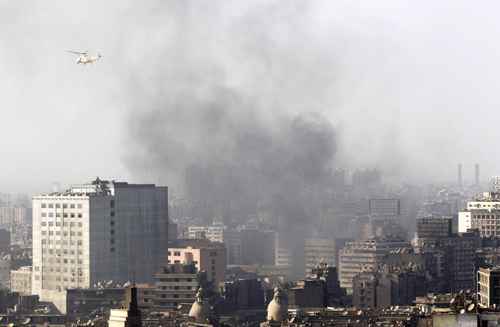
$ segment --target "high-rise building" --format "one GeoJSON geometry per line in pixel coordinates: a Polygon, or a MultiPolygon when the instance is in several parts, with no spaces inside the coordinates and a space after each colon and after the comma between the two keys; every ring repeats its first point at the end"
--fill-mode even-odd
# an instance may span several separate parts
{"type": "Polygon", "coordinates": [[[88,288],[100,281],[110,280],[123,282],[128,281],[147,282],[152,280],[153,275],[162,265],[168,246],[167,242],[168,228],[168,187],[157,187],[152,184],[130,184],[122,182],[109,182],[96,179],[93,183],[74,186],[65,192],[38,195],[33,197],[33,278],[32,282],[33,294],[39,295],[41,300],[53,302],[64,313],[66,304],[65,288],[88,288]]]}
{"type": "Polygon", "coordinates": [[[495,267],[493,268],[479,268],[477,275],[477,289],[478,301],[479,305],[485,308],[490,308],[493,306],[500,307],[500,267],[495,267]]]}
{"type": "Polygon", "coordinates": [[[348,242],[346,244],[339,252],[339,264],[338,262],[340,286],[346,289],[347,293],[352,293],[353,285],[353,278],[361,272],[371,272],[376,271],[383,258],[389,254],[391,250],[410,247],[408,243],[403,241],[390,241],[373,239],[371,240],[367,240],[348,242]]]}
{"type": "Polygon", "coordinates": [[[450,237],[452,233],[452,218],[444,217],[426,217],[422,218],[417,218],[417,232],[418,238],[435,239],[447,237],[450,237]]]}
{"type": "Polygon", "coordinates": [[[10,289],[10,278],[11,262],[11,258],[10,254],[4,254],[0,253],[0,289],[4,288],[5,289],[10,289]]]}
{"type": "Polygon", "coordinates": [[[306,238],[304,244],[304,251],[305,261],[306,275],[308,275],[321,263],[323,263],[333,267],[336,266],[336,252],[335,241],[334,239],[312,238],[306,238]]]}
{"type": "Polygon", "coordinates": [[[226,265],[226,250],[223,243],[216,242],[212,242],[208,240],[180,239],[169,245],[168,252],[168,264],[189,264],[193,263],[199,272],[205,272],[207,276],[207,280],[213,283],[216,288],[224,282],[226,265]]]}
{"type": "Polygon", "coordinates": [[[500,237],[500,193],[494,192],[485,192],[478,196],[472,201],[467,202],[466,210],[459,212],[458,231],[462,233],[470,229],[477,229],[482,237],[500,237]]]}
{"type": "Polygon", "coordinates": [[[4,229],[0,229],[0,253],[5,252],[3,253],[8,253],[10,252],[11,240],[11,235],[9,231],[4,229]]]}

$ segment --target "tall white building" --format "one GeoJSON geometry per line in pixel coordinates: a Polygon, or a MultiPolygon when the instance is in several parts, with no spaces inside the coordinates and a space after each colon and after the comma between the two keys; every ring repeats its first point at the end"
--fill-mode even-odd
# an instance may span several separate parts
{"type": "Polygon", "coordinates": [[[465,233],[468,229],[477,229],[482,237],[500,237],[500,193],[494,192],[485,192],[472,201],[467,202],[466,210],[459,212],[458,232],[465,233]]]}
{"type": "Polygon", "coordinates": [[[38,294],[41,300],[54,302],[61,311],[65,312],[65,289],[70,288],[88,288],[102,280],[149,282],[162,265],[167,253],[168,217],[168,187],[157,187],[152,184],[130,184],[122,182],[108,182],[97,179],[90,184],[74,186],[65,192],[39,195],[33,197],[33,259],[32,286],[33,294],[38,294]]]}
{"type": "Polygon", "coordinates": [[[408,242],[400,241],[390,241],[371,239],[372,240],[367,240],[347,242],[345,246],[339,251],[339,261],[338,266],[340,286],[346,289],[347,293],[352,293],[353,287],[353,278],[357,275],[363,272],[372,272],[376,271],[383,258],[392,250],[400,248],[405,248],[409,246],[408,242]]]}

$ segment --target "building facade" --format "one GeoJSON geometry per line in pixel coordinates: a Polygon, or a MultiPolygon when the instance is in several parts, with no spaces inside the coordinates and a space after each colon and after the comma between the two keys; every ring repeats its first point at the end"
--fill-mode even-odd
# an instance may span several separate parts
{"type": "Polygon", "coordinates": [[[329,266],[336,266],[336,254],[335,239],[307,238],[304,243],[305,266],[306,274],[307,275],[311,274],[312,270],[316,268],[321,262],[329,266]]]}
{"type": "Polygon", "coordinates": [[[177,240],[170,245],[168,251],[168,264],[188,264],[193,263],[199,272],[206,272],[207,280],[214,283],[215,287],[217,287],[223,283],[225,278],[226,260],[226,250],[223,243],[213,242],[206,240],[177,240]]]}
{"type": "Polygon", "coordinates": [[[92,183],[71,187],[67,192],[38,195],[33,197],[33,269],[32,292],[40,296],[41,300],[54,302],[61,311],[65,313],[65,290],[69,288],[89,288],[98,282],[110,280],[123,282],[133,280],[140,282],[151,281],[153,275],[160,267],[167,249],[168,221],[168,191],[166,187],[157,187],[152,184],[131,184],[120,182],[108,182],[97,179],[92,183]]]}
{"type": "Polygon", "coordinates": [[[32,266],[23,266],[16,270],[11,270],[10,275],[11,291],[19,293],[21,295],[32,295],[32,266]]]}
{"type": "Polygon", "coordinates": [[[479,232],[481,237],[500,237],[500,193],[496,192],[485,192],[478,196],[472,201],[467,202],[466,210],[459,212],[458,231],[462,233],[466,232],[470,229],[477,229],[479,232]]]}
{"type": "Polygon", "coordinates": [[[155,275],[155,283],[153,305],[155,309],[175,309],[179,304],[184,303],[184,304],[191,303],[195,300],[196,291],[200,285],[200,277],[194,264],[185,264],[177,263],[175,264],[169,264],[162,268],[160,272],[155,275]]]}
{"type": "Polygon", "coordinates": [[[423,218],[417,218],[417,232],[418,238],[426,238],[437,239],[441,238],[450,237],[452,233],[452,218],[444,217],[427,217],[423,218]]]}
{"type": "Polygon", "coordinates": [[[365,272],[373,272],[377,270],[379,265],[384,257],[389,254],[391,250],[408,247],[408,243],[401,241],[389,241],[373,239],[369,240],[347,242],[343,249],[339,250],[339,262],[338,266],[339,270],[339,274],[340,286],[346,290],[348,294],[352,293],[353,285],[353,278],[360,273],[365,272]]]}
{"type": "Polygon", "coordinates": [[[500,306],[500,267],[496,267],[492,268],[479,268],[477,275],[477,289],[478,301],[479,305],[485,308],[490,308],[494,306],[497,308],[500,306]]]}

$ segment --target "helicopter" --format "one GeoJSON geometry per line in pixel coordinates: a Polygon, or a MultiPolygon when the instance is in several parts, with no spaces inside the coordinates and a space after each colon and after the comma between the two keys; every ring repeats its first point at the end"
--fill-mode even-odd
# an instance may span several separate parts
{"type": "Polygon", "coordinates": [[[78,57],[76,63],[79,64],[83,64],[83,65],[95,63],[97,61],[102,57],[100,53],[97,53],[97,55],[92,55],[87,51],[83,52],[68,50],[66,51],[73,54],[78,55],[78,57]]]}

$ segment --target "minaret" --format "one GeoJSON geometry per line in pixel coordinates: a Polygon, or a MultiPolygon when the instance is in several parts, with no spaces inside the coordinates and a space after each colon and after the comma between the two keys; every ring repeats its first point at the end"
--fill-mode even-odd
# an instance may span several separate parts
{"type": "Polygon", "coordinates": [[[125,299],[125,305],[123,309],[111,309],[110,313],[110,317],[108,321],[108,327],[142,327],[141,312],[138,307],[137,294],[137,289],[134,284],[126,290],[125,299]]]}

